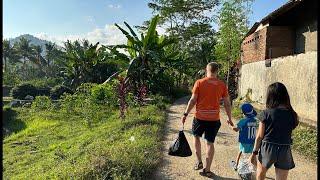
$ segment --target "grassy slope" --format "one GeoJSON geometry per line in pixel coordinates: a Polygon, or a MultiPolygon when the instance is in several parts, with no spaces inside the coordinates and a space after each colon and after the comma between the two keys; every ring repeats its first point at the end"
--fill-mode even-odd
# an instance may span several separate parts
{"type": "Polygon", "coordinates": [[[96,112],[96,121],[91,129],[85,125],[85,121],[76,116],[60,112],[45,112],[30,113],[24,109],[17,109],[18,113],[18,118],[26,124],[26,128],[5,138],[3,144],[3,159],[4,171],[3,177],[6,179],[43,179],[50,178],[69,179],[72,177],[79,179],[97,179],[106,176],[110,178],[123,179],[139,179],[144,177],[152,171],[156,166],[161,155],[158,150],[161,144],[159,135],[164,126],[165,118],[165,113],[159,110],[156,106],[151,105],[142,109],[141,115],[136,115],[138,114],[136,110],[129,111],[126,120],[123,121],[118,118],[118,112],[105,109],[100,110],[96,112]],[[135,139],[133,142],[129,140],[132,135],[135,139]]]}

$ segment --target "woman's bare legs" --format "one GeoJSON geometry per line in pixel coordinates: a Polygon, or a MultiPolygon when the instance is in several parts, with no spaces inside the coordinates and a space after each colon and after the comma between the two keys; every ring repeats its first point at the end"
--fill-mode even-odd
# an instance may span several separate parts
{"type": "Polygon", "coordinates": [[[285,170],[277,168],[275,168],[276,180],[287,180],[289,170],[285,170]]]}
{"type": "Polygon", "coordinates": [[[259,180],[264,180],[266,176],[267,168],[262,165],[258,159],[257,162],[257,166],[256,179],[259,180]]]}

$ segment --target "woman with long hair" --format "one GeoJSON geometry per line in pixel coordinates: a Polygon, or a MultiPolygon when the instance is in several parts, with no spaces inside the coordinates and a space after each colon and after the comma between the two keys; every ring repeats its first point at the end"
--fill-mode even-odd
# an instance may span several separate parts
{"type": "Polygon", "coordinates": [[[292,107],[290,102],[290,98],[287,90],[285,86],[281,82],[277,82],[270,85],[267,90],[266,109],[261,112],[257,117],[259,120],[259,127],[257,132],[256,137],[254,148],[252,153],[249,159],[250,163],[257,164],[256,180],[261,180],[265,179],[266,173],[269,168],[274,164],[275,168],[276,180],[286,180],[288,176],[289,170],[295,167],[295,164],[293,160],[291,149],[292,139],[291,137],[293,129],[295,129],[299,123],[297,114],[292,107]],[[258,154],[258,162],[256,159],[258,154]]]}

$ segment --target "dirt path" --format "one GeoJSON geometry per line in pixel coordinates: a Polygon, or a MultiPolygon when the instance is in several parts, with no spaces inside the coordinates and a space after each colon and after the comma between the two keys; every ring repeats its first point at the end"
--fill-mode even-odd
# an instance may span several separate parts
{"type": "MultiPolygon", "coordinates": [[[[208,179],[199,175],[200,170],[198,171],[193,170],[193,167],[196,160],[193,141],[191,132],[191,128],[193,115],[193,110],[188,117],[185,124],[185,134],[191,147],[193,154],[191,157],[185,157],[187,158],[169,156],[167,153],[168,148],[172,142],[177,137],[178,131],[182,129],[180,119],[187,104],[189,97],[185,97],[178,100],[169,108],[168,113],[167,129],[163,143],[163,160],[159,168],[155,173],[154,178],[158,180],[163,179],[208,179]]],[[[226,120],[227,117],[223,108],[221,110],[221,121],[222,125],[216,138],[215,145],[215,153],[211,169],[215,174],[214,180],[230,180],[239,179],[236,173],[229,167],[229,161],[235,159],[238,149],[237,138],[237,134],[227,127],[226,120]]],[[[317,167],[316,163],[312,163],[294,152],[294,159],[297,167],[289,172],[289,180],[317,180],[317,167]]],[[[275,179],[274,167],[272,167],[267,174],[268,179],[275,179]]],[[[205,140],[201,139],[202,147],[202,159],[205,160],[205,140]]]]}

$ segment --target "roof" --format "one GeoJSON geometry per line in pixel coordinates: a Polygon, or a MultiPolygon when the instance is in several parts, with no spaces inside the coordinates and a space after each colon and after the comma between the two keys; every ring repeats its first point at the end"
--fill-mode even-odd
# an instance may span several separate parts
{"type": "Polygon", "coordinates": [[[245,36],[244,38],[253,33],[257,29],[260,24],[266,24],[271,20],[272,20],[285,13],[302,2],[304,0],[289,0],[288,2],[272,12],[265,17],[259,22],[255,22],[254,24],[245,36]]]}

